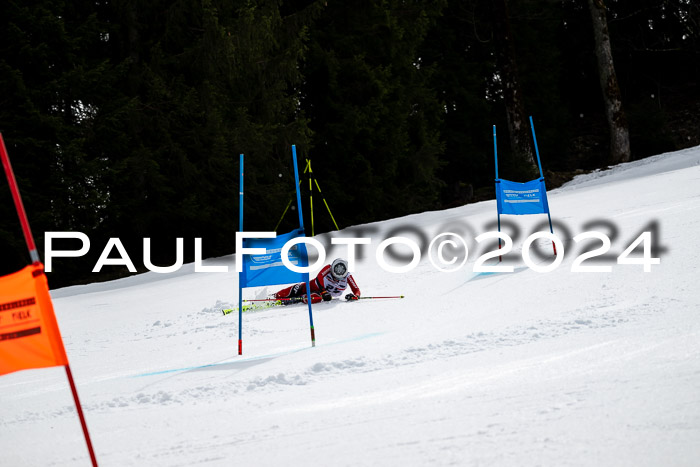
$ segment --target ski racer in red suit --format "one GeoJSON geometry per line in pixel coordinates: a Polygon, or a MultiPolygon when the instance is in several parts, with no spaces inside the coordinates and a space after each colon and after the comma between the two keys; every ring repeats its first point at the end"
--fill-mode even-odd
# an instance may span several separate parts
{"type": "MultiPolygon", "coordinates": [[[[315,278],[310,280],[311,294],[312,303],[317,303],[321,301],[329,301],[334,297],[340,297],[349,284],[352,293],[346,295],[345,300],[355,300],[359,299],[361,292],[354,279],[349,273],[347,261],[339,258],[333,261],[332,264],[326,265],[315,278]]],[[[296,303],[300,301],[307,303],[306,288],[306,283],[302,282],[291,286],[281,290],[274,294],[275,299],[288,298],[292,300],[283,300],[284,304],[296,303]]]]}

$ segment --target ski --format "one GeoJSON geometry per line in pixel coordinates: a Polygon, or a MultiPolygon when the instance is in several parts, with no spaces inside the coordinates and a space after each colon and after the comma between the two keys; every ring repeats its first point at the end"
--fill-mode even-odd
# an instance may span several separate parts
{"type": "MultiPolygon", "coordinates": [[[[243,312],[249,312],[260,311],[264,310],[278,306],[282,306],[283,302],[280,300],[276,301],[272,301],[258,302],[246,305],[243,305],[243,312]]],[[[227,315],[238,311],[238,307],[233,308],[222,309],[223,315],[227,315]]]]}
{"type": "MultiPolygon", "coordinates": [[[[251,304],[243,305],[243,312],[250,312],[267,310],[267,309],[280,306],[291,306],[299,304],[307,304],[300,298],[294,297],[292,298],[282,298],[277,300],[273,299],[261,299],[243,300],[251,304]]],[[[223,314],[226,315],[238,311],[238,307],[222,309],[223,314]]],[[[338,300],[336,297],[332,300],[338,300]]],[[[325,303],[323,301],[318,303],[325,303]]]]}
{"type": "MultiPolygon", "coordinates": [[[[245,300],[251,304],[243,305],[243,312],[249,312],[260,311],[279,306],[286,306],[304,303],[301,299],[296,297],[289,299],[278,299],[280,300],[269,299],[245,300]],[[291,300],[293,303],[285,303],[286,300],[291,300]]],[[[401,299],[405,297],[404,295],[392,296],[381,296],[359,297],[350,300],[346,294],[345,301],[349,301],[373,299],[401,299]]],[[[222,309],[223,314],[227,315],[238,311],[238,307],[222,309]]],[[[334,297],[332,301],[340,300],[340,297],[334,297]]],[[[317,304],[324,303],[323,300],[317,304]]]]}

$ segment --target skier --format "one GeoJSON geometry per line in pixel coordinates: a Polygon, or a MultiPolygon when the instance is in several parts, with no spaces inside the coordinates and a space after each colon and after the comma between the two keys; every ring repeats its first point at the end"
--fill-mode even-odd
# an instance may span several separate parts
{"type": "MultiPolygon", "coordinates": [[[[334,297],[340,297],[349,284],[352,292],[345,296],[345,300],[355,300],[359,299],[361,292],[354,279],[349,273],[347,261],[338,257],[332,263],[325,266],[314,279],[310,280],[311,294],[312,303],[317,303],[321,301],[329,301],[334,297]]],[[[291,300],[283,300],[283,304],[287,305],[301,301],[307,304],[306,283],[302,282],[280,290],[272,296],[277,299],[288,298],[291,300]]]]}

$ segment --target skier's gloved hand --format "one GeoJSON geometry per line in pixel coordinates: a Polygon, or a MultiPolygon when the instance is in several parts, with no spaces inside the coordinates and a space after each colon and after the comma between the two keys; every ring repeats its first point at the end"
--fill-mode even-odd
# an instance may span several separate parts
{"type": "Polygon", "coordinates": [[[352,301],[360,299],[354,294],[350,293],[345,296],[346,301],[352,301]]]}
{"type": "Polygon", "coordinates": [[[332,300],[332,296],[331,293],[326,290],[325,290],[321,293],[321,297],[323,301],[330,301],[332,300]]]}

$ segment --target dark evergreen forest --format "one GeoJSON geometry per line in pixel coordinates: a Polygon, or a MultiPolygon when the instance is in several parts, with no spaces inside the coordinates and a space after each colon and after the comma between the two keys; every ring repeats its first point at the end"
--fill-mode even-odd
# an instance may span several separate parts
{"type": "MultiPolygon", "coordinates": [[[[56,259],[49,277],[52,287],[125,275],[125,267],[106,267],[99,276],[90,272],[110,237],[119,237],[137,267],[142,267],[142,238],[151,237],[153,264],[173,264],[176,238],[184,237],[186,260],[192,261],[194,237],[202,237],[205,257],[232,254],[238,222],[238,156],[246,154],[246,230],[273,230],[294,191],[291,145],[296,143],[302,171],[308,157],[340,228],[494,197],[492,125],[498,125],[501,176],[518,181],[530,180],[530,170],[509,143],[507,117],[509,78],[516,75],[524,113],[533,116],[548,187],[553,188],[578,173],[612,164],[589,0],[320,0],[21,0],[4,0],[0,7],[0,125],[41,254],[45,231],[81,231],[89,236],[93,245],[87,257],[56,259]],[[504,68],[502,57],[509,57],[511,68],[504,68]]],[[[700,144],[700,3],[691,0],[590,0],[606,10],[610,41],[634,159],[700,144]]],[[[30,261],[8,188],[0,189],[0,274],[17,270],[30,261]]],[[[315,233],[334,229],[330,218],[318,212],[315,233]]],[[[279,232],[293,228],[294,216],[287,214],[279,232]]]]}

